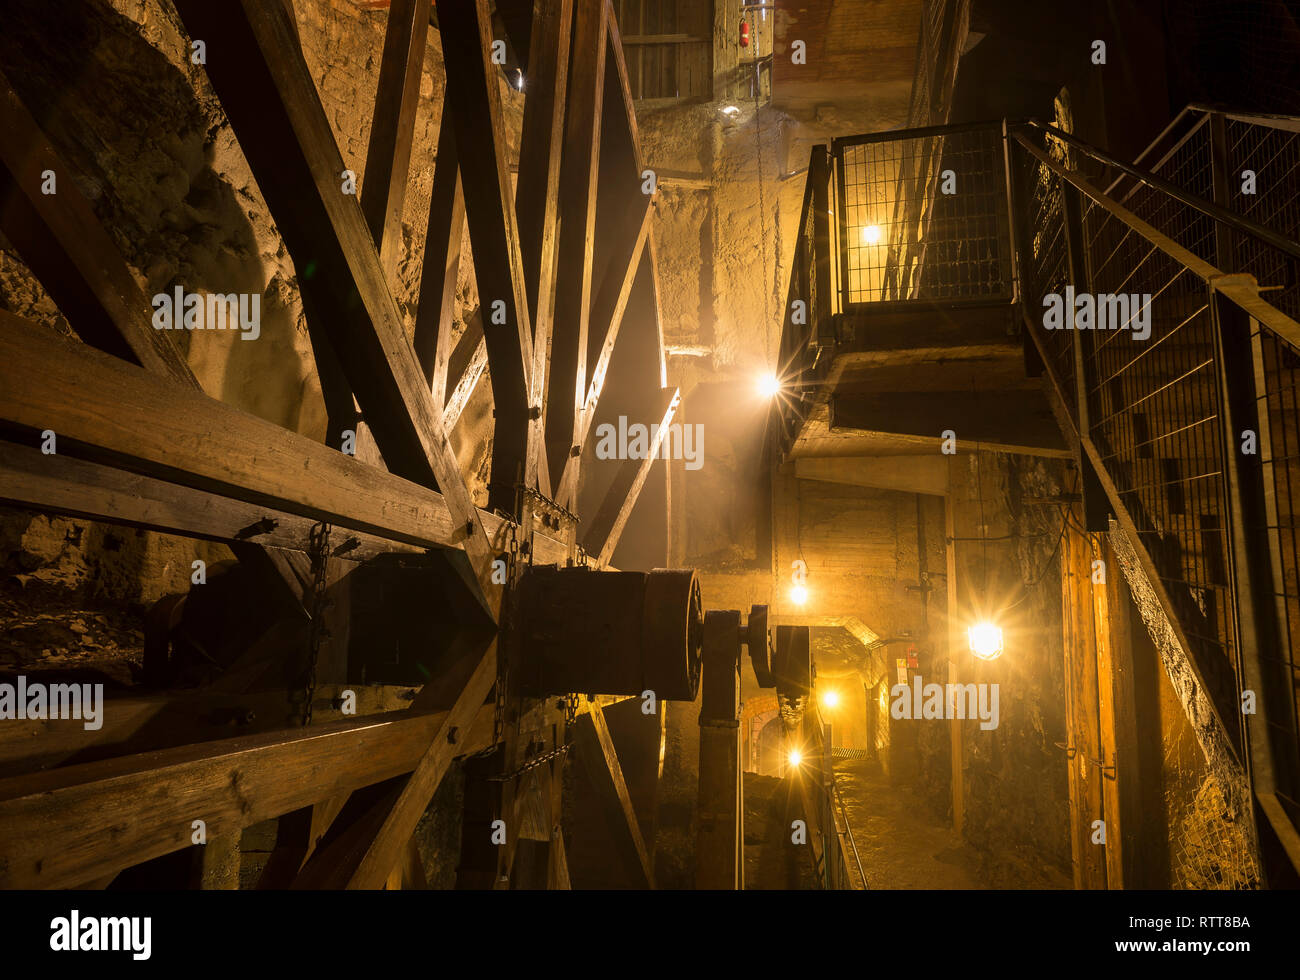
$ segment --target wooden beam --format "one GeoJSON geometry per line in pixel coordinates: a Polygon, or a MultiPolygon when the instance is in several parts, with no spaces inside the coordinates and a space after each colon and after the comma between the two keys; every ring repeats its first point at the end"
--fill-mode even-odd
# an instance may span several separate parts
{"type": "MultiPolygon", "coordinates": [[[[459,162],[450,112],[444,100],[426,236],[413,346],[426,380],[430,386],[434,404],[440,408],[445,404],[450,359],[453,352],[452,325],[459,273],[465,220],[464,200],[459,171],[459,162]]],[[[455,421],[444,412],[444,427],[449,431],[454,427],[455,421]]]]}
{"type": "Polygon", "coordinates": [[[597,565],[602,568],[611,562],[621,536],[651,469],[670,434],[670,426],[680,402],[679,390],[674,388],[662,390],[656,430],[652,430],[652,437],[644,458],[624,460],[584,536],[584,545],[591,554],[598,555],[597,565]]]}
{"type": "Polygon", "coordinates": [[[182,0],[176,5],[189,32],[216,47],[244,52],[240,59],[215,58],[207,66],[209,76],[299,271],[300,289],[313,293],[318,322],[336,351],[386,463],[393,473],[427,486],[436,483],[454,520],[468,530],[464,545],[488,597],[499,592],[490,582],[491,551],[443,427],[441,413],[421,372],[356,197],[341,190],[343,162],[309,70],[282,5],[248,0],[218,7],[201,0],[182,0]]]}
{"type": "MultiPolygon", "coordinates": [[[[57,513],[162,532],[231,543],[253,542],[262,546],[304,553],[309,550],[309,534],[315,520],[273,508],[241,501],[60,454],[46,455],[31,447],[0,440],[0,501],[44,512],[57,513]]],[[[391,551],[421,552],[421,547],[357,531],[347,532],[333,544],[336,555],[358,562],[391,551]]]]}
{"type": "MultiPolygon", "coordinates": [[[[1091,557],[1092,551],[1089,538],[1067,524],[1061,550],[1063,638],[1065,658],[1065,688],[1067,715],[1067,759],[1071,822],[1071,837],[1075,888],[1104,889],[1107,885],[1107,847],[1093,841],[1097,833],[1094,822],[1104,819],[1099,705],[1091,557]]],[[[1073,522],[1082,523],[1082,509],[1073,505],[1073,522]]],[[[1106,828],[1107,842],[1111,832],[1106,828]]]]}
{"type": "Polygon", "coordinates": [[[1136,686],[1130,630],[1131,622],[1130,600],[1119,563],[1115,558],[1104,534],[1090,536],[1093,568],[1099,560],[1105,580],[1092,582],[1092,590],[1099,705],[1103,807],[1106,835],[1105,854],[1107,887],[1113,890],[1148,886],[1143,870],[1148,860],[1141,852],[1141,834],[1143,822],[1136,686]]]}
{"type": "Polygon", "coordinates": [[[410,161],[430,15],[430,0],[394,0],[388,15],[373,117],[364,172],[361,205],[390,286],[394,284],[410,161]]]}
{"type": "Polygon", "coordinates": [[[448,401],[444,416],[449,430],[454,427],[462,415],[477,386],[488,367],[488,356],[485,342],[481,337],[473,349],[470,361],[466,365],[448,401]]]}
{"type": "Polygon", "coordinates": [[[564,217],[560,231],[548,402],[550,410],[546,426],[546,446],[553,486],[559,484],[572,447],[577,444],[578,426],[586,391],[587,338],[591,309],[593,251],[596,225],[605,76],[608,7],[603,0],[575,0],[574,53],[564,134],[564,164],[559,190],[560,212],[564,217]]]}
{"type": "Polygon", "coordinates": [[[491,372],[496,413],[491,474],[489,480],[489,508],[514,513],[516,483],[525,472],[530,426],[542,423],[530,417],[532,335],[496,67],[491,60],[492,36],[488,0],[440,6],[438,13],[447,78],[447,105],[451,112],[460,159],[477,161],[475,166],[462,168],[461,176],[491,372]]]}
{"type": "MultiPolygon", "coordinates": [[[[211,686],[196,691],[139,697],[106,696],[100,729],[88,731],[79,719],[45,719],[11,720],[0,728],[0,778],[204,742],[297,727],[297,720],[288,718],[293,709],[283,689],[227,692],[211,686]]],[[[409,709],[408,687],[387,685],[322,684],[317,688],[313,718],[323,722],[345,720],[335,702],[345,688],[356,695],[356,718],[409,709]]],[[[293,640],[294,629],[274,631],[282,649],[293,640]]]]}
{"type": "Polygon", "coordinates": [[[576,744],[593,786],[604,810],[632,880],[643,887],[654,888],[654,873],[647,848],[643,839],[602,708],[588,702],[577,720],[575,738],[576,744]]]}
{"type": "Polygon", "coordinates": [[[942,431],[950,427],[953,419],[962,419],[961,439],[967,449],[977,442],[984,446],[1035,455],[1068,456],[1069,450],[1044,397],[1037,391],[1009,392],[988,391],[978,392],[956,390],[943,392],[899,391],[876,391],[869,394],[835,395],[830,402],[829,428],[848,429],[919,436],[933,435],[938,445],[942,431]]]}
{"type": "Polygon", "coordinates": [[[437,733],[391,805],[387,806],[380,826],[354,865],[343,863],[335,866],[329,881],[345,884],[349,888],[374,889],[380,886],[400,860],[402,852],[455,756],[462,755],[461,739],[481,710],[497,678],[496,644],[494,640],[481,656],[469,652],[428,684],[417,698],[416,706],[450,703],[437,733]]]}
{"type": "Polygon", "coordinates": [[[50,294],[77,334],[90,345],[196,389],[195,376],[167,334],[151,327],[151,306],[121,255],[73,179],[73,175],[20,100],[7,78],[0,72],[0,154],[0,229],[50,294]],[[55,193],[43,193],[45,171],[54,173],[55,193]]]}
{"type": "Polygon", "coordinates": [[[524,277],[533,329],[533,358],[530,377],[529,405],[539,407],[541,424],[530,426],[524,478],[529,486],[544,484],[544,491],[549,497],[550,475],[539,473],[539,462],[545,470],[545,434],[556,278],[557,228],[562,149],[564,145],[566,101],[569,91],[570,44],[573,33],[573,0],[545,0],[536,4],[530,36],[533,40],[527,77],[527,96],[522,131],[516,205],[520,230],[524,277]]]}
{"type": "MultiPolygon", "coordinates": [[[[0,780],[0,822],[7,830],[0,840],[0,888],[63,888],[190,846],[193,820],[204,819],[210,839],[342,793],[412,771],[442,728],[448,712],[407,712],[390,719],[360,719],[283,733],[272,733],[186,746],[0,780]]],[[[456,754],[479,752],[491,743],[494,709],[484,707],[461,733],[456,754]]]]}
{"type": "MultiPolygon", "coordinates": [[[[438,493],[362,464],[341,453],[196,392],[159,379],[144,370],[87,347],[70,344],[46,330],[0,310],[0,418],[24,432],[17,440],[36,442],[32,434],[49,428],[58,434],[60,454],[124,468],[161,480],[421,547],[459,547],[467,534],[438,493]]],[[[536,538],[537,560],[564,562],[568,548],[541,533],[536,538]]],[[[496,538],[503,522],[499,516],[481,511],[479,520],[496,538]]]]}
{"type": "Polygon", "coordinates": [[[630,211],[639,215],[639,220],[624,225],[624,233],[614,243],[614,253],[595,299],[589,328],[590,338],[601,337],[601,345],[593,366],[578,423],[574,445],[579,452],[571,452],[564,461],[562,474],[559,480],[556,500],[566,507],[576,494],[582,456],[602,391],[634,282],[637,277],[650,275],[650,262],[645,250],[654,211],[649,197],[643,197],[641,201],[634,201],[630,211]]]}

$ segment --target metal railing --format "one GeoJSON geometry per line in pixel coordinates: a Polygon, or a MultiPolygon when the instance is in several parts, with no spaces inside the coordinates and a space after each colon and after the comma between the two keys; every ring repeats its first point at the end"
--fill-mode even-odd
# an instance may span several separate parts
{"type": "MultiPolygon", "coordinates": [[[[1291,480],[1291,461],[1300,426],[1289,395],[1300,360],[1300,325],[1263,298],[1252,277],[1228,274],[1205,259],[1226,238],[1253,241],[1249,254],[1300,257],[1300,247],[1275,232],[1153,174],[1120,163],[1063,132],[1035,124],[1013,134],[1015,201],[1024,202],[1020,235],[1025,323],[1078,434],[1082,455],[1095,474],[1093,495],[1106,497],[1135,546],[1235,754],[1257,791],[1289,813],[1289,826],[1270,817],[1278,836],[1296,843],[1297,729],[1297,553],[1292,516],[1300,500],[1300,481],[1291,480]],[[1105,306],[1120,322],[1077,324],[1070,308],[1062,325],[1044,319],[1049,304],[1068,306],[1067,289],[1096,298],[1095,318],[1105,306]],[[1121,173],[1108,194],[1084,174],[1121,173]],[[1264,702],[1254,716],[1240,709],[1247,690],[1264,702]]],[[[1188,180],[1199,174],[1189,140],[1183,139],[1160,159],[1188,180]]]]}
{"type": "Polygon", "coordinates": [[[1071,420],[1094,512],[1113,511],[1131,541],[1217,715],[1228,754],[1239,759],[1271,824],[1300,868],[1300,737],[1300,392],[1300,243],[1300,121],[1194,108],[1174,122],[1138,165],[1128,165],[1061,131],[1035,123],[925,128],[837,140],[832,145],[833,174],[811,173],[789,298],[816,298],[816,311],[797,330],[788,315],[782,346],[783,379],[797,394],[787,412],[787,428],[805,414],[834,354],[835,314],[965,303],[1020,303],[1024,328],[1071,420]],[[815,201],[833,175],[837,241],[832,264],[826,235],[812,235],[821,205],[815,201]],[[1066,301],[1084,294],[1102,298],[1085,322],[1066,301]],[[1062,329],[1049,329],[1044,300],[1060,304],[1062,329]],[[1242,695],[1250,690],[1261,700],[1256,715],[1242,713],[1242,695]],[[1245,169],[1255,171],[1255,194],[1242,193],[1245,169]],[[944,194],[944,178],[955,179],[955,194],[944,194]],[[834,277],[834,304],[824,301],[834,277]]]}
{"type": "Polygon", "coordinates": [[[839,246],[841,307],[847,311],[865,304],[914,301],[981,302],[1009,301],[1012,297],[1012,259],[1001,124],[932,127],[838,139],[831,144],[835,167],[839,246]]]}

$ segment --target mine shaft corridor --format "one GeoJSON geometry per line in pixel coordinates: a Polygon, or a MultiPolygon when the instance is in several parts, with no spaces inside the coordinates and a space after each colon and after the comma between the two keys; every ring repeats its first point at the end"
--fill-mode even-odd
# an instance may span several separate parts
{"type": "MultiPolygon", "coordinates": [[[[0,32],[0,889],[60,896],[49,951],[84,950],[73,917],[156,891],[157,935],[202,951],[236,933],[169,896],[179,890],[376,892],[381,916],[416,907],[420,921],[373,934],[470,947],[470,933],[388,891],[792,891],[796,922],[830,890],[847,923],[870,921],[878,892],[1261,890],[1300,887],[1300,19],[1284,0],[264,0],[4,0],[0,32]]],[[[483,915],[492,952],[555,918],[603,930],[552,901],[540,914],[483,915]]],[[[955,921],[1030,929],[1004,901],[947,896],[955,921]]],[[[1093,895],[1022,899],[1054,922],[1093,895]]],[[[628,942],[629,902],[602,900],[628,942]]]]}

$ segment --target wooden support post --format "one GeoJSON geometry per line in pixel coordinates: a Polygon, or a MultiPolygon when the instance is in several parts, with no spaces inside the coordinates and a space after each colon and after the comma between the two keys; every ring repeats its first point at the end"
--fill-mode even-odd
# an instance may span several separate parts
{"type": "Polygon", "coordinates": [[[391,288],[394,283],[420,87],[429,24],[430,0],[393,0],[389,10],[374,111],[363,178],[361,206],[391,288]]]}
{"type": "MultiPolygon", "coordinates": [[[[465,213],[454,127],[445,103],[441,120],[429,214],[413,345],[420,366],[430,387],[434,404],[441,409],[445,404],[450,361],[453,353],[452,324],[465,225],[465,213]]],[[[455,421],[444,409],[444,426],[450,431],[455,421]]],[[[480,310],[479,331],[480,340],[482,335],[480,310]]]]}
{"type": "Polygon", "coordinates": [[[1147,859],[1141,851],[1143,814],[1139,755],[1136,682],[1131,639],[1131,605],[1126,585],[1105,534],[1091,537],[1093,615],[1097,662],[1104,822],[1106,831],[1105,855],[1107,888],[1118,889],[1149,886],[1143,871],[1147,859]]]}
{"type": "Polygon", "coordinates": [[[555,287],[555,320],[548,402],[553,410],[546,427],[546,443],[553,485],[559,485],[573,445],[577,444],[579,418],[586,394],[587,340],[591,307],[593,253],[597,218],[596,204],[599,181],[603,104],[605,95],[606,21],[607,9],[604,0],[575,0],[574,57],[564,138],[565,154],[559,190],[562,221],[559,235],[557,277],[555,287]]]}
{"type": "Polygon", "coordinates": [[[743,889],[743,800],[740,755],[739,707],[740,613],[736,611],[710,611],[705,615],[701,685],[699,791],[695,886],[700,889],[743,889]]]}
{"type": "Polygon", "coordinates": [[[577,748],[597,796],[611,826],[630,880],[641,887],[654,888],[654,873],[649,851],[642,837],[634,806],[631,801],[620,763],[601,706],[589,702],[577,719],[575,737],[577,748]]]}
{"type": "Polygon", "coordinates": [[[495,426],[488,508],[514,513],[516,482],[525,474],[532,427],[541,425],[540,406],[529,405],[533,341],[512,184],[510,173],[496,66],[491,62],[491,20],[486,0],[440,6],[438,14],[448,81],[446,105],[452,117],[459,159],[477,163],[461,168],[461,180],[477,278],[495,402],[495,426]],[[540,409],[536,418],[530,418],[533,407],[540,409]]]}
{"type": "MultiPolygon", "coordinates": [[[[1062,544],[1062,612],[1067,718],[1067,758],[1071,821],[1071,835],[1075,888],[1105,889],[1107,849],[1100,840],[1103,827],[1108,841],[1110,829],[1103,824],[1102,762],[1092,576],[1092,547],[1088,537],[1068,524],[1062,544]]],[[[1082,521],[1082,509],[1074,507],[1074,520],[1082,521]]]]}
{"type": "Polygon", "coordinates": [[[597,555],[597,564],[603,567],[611,562],[621,536],[651,469],[670,434],[669,429],[680,401],[679,390],[675,388],[661,392],[662,402],[657,413],[658,429],[654,430],[645,457],[640,459],[628,459],[624,461],[585,534],[583,543],[589,553],[597,555]]]}
{"type": "Polygon", "coordinates": [[[377,803],[377,825],[362,847],[342,849],[332,856],[328,870],[314,871],[310,860],[302,873],[313,886],[376,889],[382,886],[401,859],[402,852],[454,757],[461,754],[460,743],[497,680],[496,640],[480,655],[467,642],[461,656],[418,694],[412,709],[448,708],[443,721],[429,748],[391,801],[386,798],[377,803]]]}

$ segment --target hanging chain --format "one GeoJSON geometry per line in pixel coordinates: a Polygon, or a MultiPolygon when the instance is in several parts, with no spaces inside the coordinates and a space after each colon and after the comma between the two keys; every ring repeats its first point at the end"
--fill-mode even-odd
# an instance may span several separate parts
{"type": "Polygon", "coordinates": [[[548,752],[543,753],[526,762],[511,772],[499,775],[487,777],[487,781],[498,782],[508,782],[526,773],[568,753],[571,747],[571,743],[565,743],[548,752]]]}
{"type": "Polygon", "coordinates": [[[317,522],[311,529],[309,536],[309,553],[312,569],[310,624],[308,651],[308,661],[304,675],[304,695],[301,710],[301,720],[304,727],[311,725],[313,704],[317,683],[317,668],[321,643],[331,636],[324,620],[324,611],[331,604],[327,594],[328,545],[331,527],[327,522],[317,522]]]}

